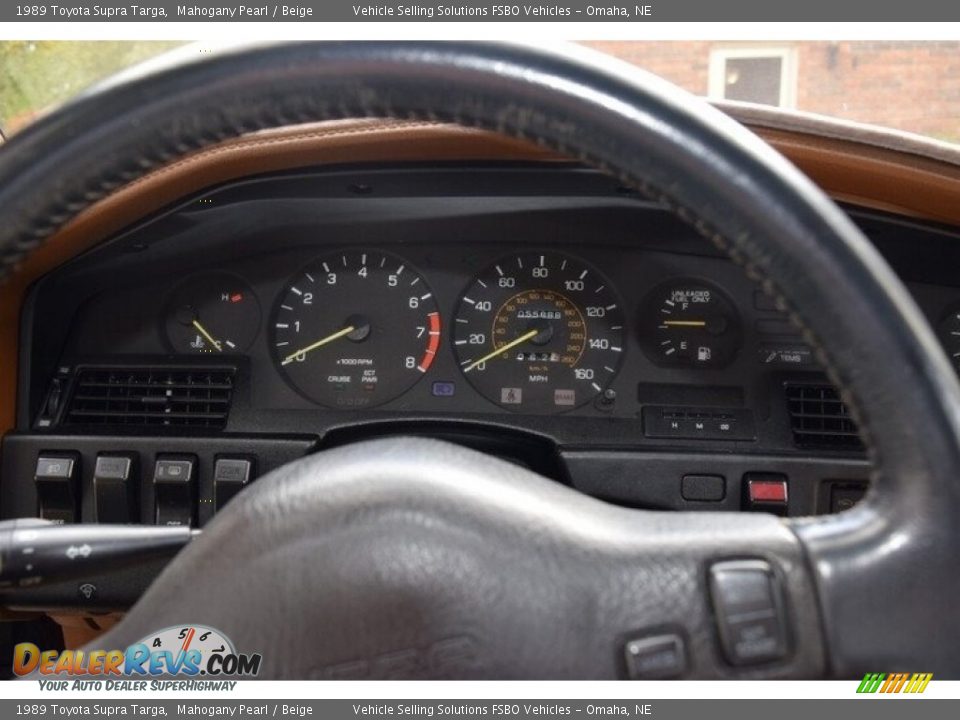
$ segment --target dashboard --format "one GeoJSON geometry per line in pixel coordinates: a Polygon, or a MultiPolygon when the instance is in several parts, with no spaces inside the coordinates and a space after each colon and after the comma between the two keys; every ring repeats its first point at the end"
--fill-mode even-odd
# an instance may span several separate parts
{"type": "MultiPolygon", "coordinates": [[[[665,509],[771,511],[789,516],[833,512],[852,506],[868,488],[870,469],[848,410],[825,377],[817,355],[784,311],[719,250],[667,211],[600,173],[568,164],[503,163],[337,167],[257,176],[204,191],[143,221],[43,278],[32,288],[21,322],[21,360],[17,428],[3,440],[3,516],[37,515],[62,520],[204,525],[243,485],[298,456],[367,437],[402,433],[440,437],[496,454],[596,496],[625,505],[665,509]]],[[[960,358],[960,285],[951,271],[960,261],[956,230],[873,211],[847,209],[905,280],[954,358],[960,358]]],[[[136,593],[120,581],[90,602],[118,604],[136,593]]]]}

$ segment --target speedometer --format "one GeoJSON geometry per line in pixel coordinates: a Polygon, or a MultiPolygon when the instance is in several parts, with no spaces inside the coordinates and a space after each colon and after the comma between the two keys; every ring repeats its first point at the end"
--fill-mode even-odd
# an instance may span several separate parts
{"type": "Polygon", "coordinates": [[[277,304],[273,324],[273,349],[278,366],[292,386],[312,401],[332,407],[371,407],[395,399],[413,386],[430,367],[440,343],[441,321],[435,298],[420,275],[402,259],[386,253],[354,251],[329,255],[313,262],[287,285],[277,304]]]}
{"type": "Polygon", "coordinates": [[[605,390],[618,372],[623,350],[623,315],[618,301],[608,282],[594,269],[577,259],[564,254],[531,252],[506,257],[484,270],[464,293],[456,316],[453,342],[461,369],[476,390],[501,407],[520,412],[549,413],[563,412],[585,404],[605,390]]]}

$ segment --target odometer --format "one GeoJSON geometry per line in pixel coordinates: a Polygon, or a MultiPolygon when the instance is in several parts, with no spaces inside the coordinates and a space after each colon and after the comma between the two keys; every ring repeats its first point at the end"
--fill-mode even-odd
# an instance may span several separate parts
{"type": "Polygon", "coordinates": [[[579,260],[564,254],[531,252],[506,257],[484,270],[464,293],[457,312],[453,341],[460,367],[476,390],[501,407],[520,412],[555,413],[566,411],[589,402],[606,389],[618,371],[623,351],[623,316],[619,303],[609,284],[598,272],[579,260]]]}
{"type": "Polygon", "coordinates": [[[273,322],[273,352],[281,372],[295,389],[313,401],[331,407],[370,407],[393,400],[411,388],[430,367],[440,343],[441,322],[435,299],[421,276],[404,260],[383,252],[350,251],[329,255],[314,261],[290,282],[278,299],[273,322]]]}

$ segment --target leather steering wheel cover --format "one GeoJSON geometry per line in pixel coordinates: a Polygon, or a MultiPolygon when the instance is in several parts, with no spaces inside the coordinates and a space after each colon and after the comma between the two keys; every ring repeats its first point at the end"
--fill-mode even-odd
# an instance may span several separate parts
{"type": "Polygon", "coordinates": [[[816,578],[833,673],[846,676],[879,666],[916,667],[954,676],[960,674],[960,626],[948,622],[960,585],[955,549],[960,545],[960,523],[954,522],[960,496],[957,482],[960,390],[948,362],[905,288],[848,218],[794,168],[744,128],[686,94],[636,70],[582,51],[577,59],[538,49],[491,44],[374,42],[265,46],[178,66],[102,88],[51,115],[14,137],[0,152],[0,205],[7,213],[0,231],[0,259],[9,266],[87,205],[149,169],[205,145],[255,129],[342,117],[394,117],[475,125],[539,143],[605,169],[672,207],[745,267],[790,313],[823,359],[857,417],[876,470],[868,500],[846,514],[787,523],[803,544],[816,578]]]}

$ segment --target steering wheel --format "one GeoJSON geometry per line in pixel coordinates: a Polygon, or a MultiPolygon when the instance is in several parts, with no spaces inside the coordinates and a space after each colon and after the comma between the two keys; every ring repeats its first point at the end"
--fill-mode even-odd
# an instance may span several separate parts
{"type": "Polygon", "coordinates": [[[945,356],[904,286],[850,220],[804,176],[751,133],[694,97],[636,69],[575,48],[564,52],[510,45],[460,43],[351,42],[257,46],[127,76],[65,106],[13,138],[0,153],[0,259],[9,268],[87,206],[151,169],[198,148],[257,129],[343,117],[384,117],[453,122],[527,139],[607,171],[673,210],[739,264],[798,324],[856,417],[875,472],[866,501],[843,514],[798,520],[761,514],[665,513],[615,508],[491,457],[440,442],[397,438],[358,444],[310,456],[262,478],[230,504],[163,572],[121,623],[96,643],[102,648],[124,647],[160,627],[201,622],[226,632],[240,650],[263,653],[262,677],[614,678],[625,674],[624,643],[666,631],[684,640],[689,675],[700,677],[848,677],[879,669],[922,671],[960,677],[960,624],[953,620],[960,591],[960,441],[960,389],[945,356]],[[787,655],[766,663],[731,665],[717,630],[725,610],[718,598],[716,562],[757,559],[785,620],[787,655]]]}

